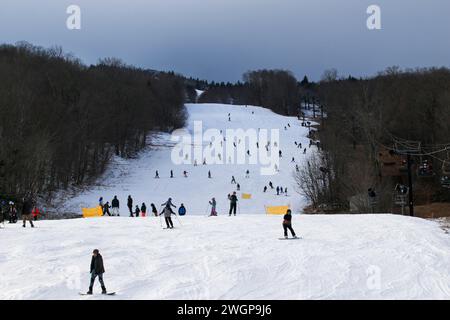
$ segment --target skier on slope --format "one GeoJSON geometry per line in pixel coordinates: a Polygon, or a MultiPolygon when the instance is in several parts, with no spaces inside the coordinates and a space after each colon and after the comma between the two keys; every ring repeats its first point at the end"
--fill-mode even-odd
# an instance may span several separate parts
{"type": "Polygon", "coordinates": [[[240,184],[238,183],[236,187],[237,191],[240,191],[240,184]]]}
{"type": "Polygon", "coordinates": [[[151,203],[151,208],[152,212],[156,218],[157,215],[158,217],[158,212],[156,207],[154,203],[151,203]]]}
{"type": "Polygon", "coordinates": [[[127,207],[129,208],[130,216],[131,217],[133,217],[133,200],[131,196],[132,195],[129,195],[127,201],[127,207]]]}
{"type": "Polygon", "coordinates": [[[111,203],[112,209],[112,214],[115,216],[120,216],[119,209],[119,199],[118,201],[117,196],[114,196],[114,197],[111,203]]]}
{"type": "Polygon", "coordinates": [[[33,201],[29,198],[24,198],[24,202],[22,208],[23,227],[25,228],[26,226],[26,221],[29,221],[32,228],[34,228],[34,223],[33,225],[32,217],[33,201]]]}
{"type": "Polygon", "coordinates": [[[232,192],[234,193],[232,195],[228,195],[228,199],[230,200],[230,205],[229,216],[231,216],[233,212],[235,217],[236,216],[236,212],[238,199],[237,200],[236,192],[232,192]]]}
{"type": "Polygon", "coordinates": [[[174,178],[173,174],[173,170],[170,170],[170,178],[174,178]]]}
{"type": "Polygon", "coordinates": [[[211,179],[212,178],[211,173],[211,171],[208,171],[208,178],[211,179]]]}
{"type": "Polygon", "coordinates": [[[171,217],[172,213],[174,215],[176,214],[171,210],[170,206],[166,206],[163,210],[159,215],[163,215],[164,214],[165,221],[167,226],[167,229],[172,229],[173,227],[173,223],[171,217]]]}
{"type": "Polygon", "coordinates": [[[266,193],[267,189],[268,189],[267,186],[264,186],[263,192],[266,193]]]}
{"type": "Polygon", "coordinates": [[[159,173],[157,169],[155,173],[155,178],[160,178],[159,175],[159,173]]]}
{"type": "Polygon", "coordinates": [[[98,249],[94,249],[93,251],[92,260],[91,258],[90,272],[91,276],[89,289],[87,293],[88,295],[92,295],[93,293],[93,288],[96,277],[98,276],[101,286],[102,290],[102,294],[107,294],[106,288],[104,284],[103,277],[103,275],[105,272],[103,261],[101,254],[100,254],[98,249]]]}
{"type": "Polygon", "coordinates": [[[210,216],[217,216],[217,214],[216,207],[217,203],[214,197],[209,202],[209,203],[211,206],[211,211],[210,216]]]}
{"type": "Polygon", "coordinates": [[[234,176],[232,176],[231,184],[236,184],[236,181],[234,176]]]}
{"type": "Polygon", "coordinates": [[[284,236],[287,240],[288,238],[288,234],[287,230],[289,229],[291,233],[293,238],[297,238],[297,237],[292,227],[292,218],[291,211],[289,208],[284,216],[282,225],[284,230],[284,236]]]}
{"type": "Polygon", "coordinates": [[[170,212],[174,214],[173,209],[172,211],[172,207],[177,208],[172,202],[172,198],[168,198],[167,202],[164,203],[160,206],[165,206],[166,209],[167,207],[170,211],[170,212]]]}

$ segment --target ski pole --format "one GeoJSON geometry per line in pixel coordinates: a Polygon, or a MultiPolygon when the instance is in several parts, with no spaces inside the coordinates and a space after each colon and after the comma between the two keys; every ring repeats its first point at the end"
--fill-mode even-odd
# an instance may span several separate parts
{"type": "Polygon", "coordinates": [[[177,220],[180,225],[181,227],[182,225],[182,224],[180,220],[178,218],[177,214],[174,214],[177,220]]]}

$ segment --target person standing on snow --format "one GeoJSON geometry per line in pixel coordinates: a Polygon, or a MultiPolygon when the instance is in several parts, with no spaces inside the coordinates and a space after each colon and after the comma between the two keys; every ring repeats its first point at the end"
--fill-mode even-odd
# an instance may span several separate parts
{"type": "Polygon", "coordinates": [[[112,208],[112,214],[115,216],[120,216],[119,209],[119,199],[118,201],[117,196],[114,196],[114,197],[111,204],[112,208]]]}
{"type": "Polygon", "coordinates": [[[142,217],[145,217],[146,215],[146,208],[147,210],[145,203],[142,203],[141,208],[142,217]]]}
{"type": "Polygon", "coordinates": [[[231,184],[236,184],[236,181],[234,176],[232,176],[231,184]]]}
{"type": "Polygon", "coordinates": [[[135,217],[139,217],[140,213],[140,210],[138,205],[136,205],[135,208],[135,217]]]}
{"type": "Polygon", "coordinates": [[[170,170],[170,178],[171,178],[175,177],[173,175],[173,170],[170,170]]]}
{"type": "Polygon", "coordinates": [[[158,212],[154,203],[151,203],[151,206],[152,212],[156,218],[157,215],[158,217],[158,212]]]}
{"type": "Polygon", "coordinates": [[[236,192],[232,192],[234,193],[232,195],[228,195],[228,199],[230,200],[230,205],[229,216],[231,216],[233,212],[235,217],[236,216],[236,212],[238,199],[237,200],[236,192]]]}
{"type": "Polygon", "coordinates": [[[186,208],[185,208],[183,203],[182,203],[179,208],[178,211],[179,216],[184,216],[186,213],[186,208]]]}
{"type": "Polygon", "coordinates": [[[155,178],[160,178],[159,175],[158,169],[157,171],[156,169],[155,178]]]}
{"type": "Polygon", "coordinates": [[[280,191],[280,189],[278,185],[276,189],[277,195],[279,195],[280,191]]]}
{"type": "Polygon", "coordinates": [[[266,193],[267,189],[267,186],[264,186],[263,192],[266,193]]]}
{"type": "Polygon", "coordinates": [[[10,201],[9,204],[8,214],[9,216],[9,223],[17,223],[18,218],[17,214],[17,210],[15,205],[14,202],[10,201]]]}
{"type": "Polygon", "coordinates": [[[26,221],[29,221],[32,228],[34,228],[33,222],[32,219],[32,215],[33,203],[31,199],[27,198],[28,199],[24,199],[24,202],[22,208],[23,227],[25,228],[26,226],[26,221]]]}
{"type": "Polygon", "coordinates": [[[106,215],[111,216],[109,209],[110,208],[112,207],[109,204],[109,202],[106,202],[103,207],[103,215],[104,215],[108,214],[106,215]]]}
{"type": "Polygon", "coordinates": [[[37,207],[35,206],[32,211],[33,219],[35,221],[37,221],[39,216],[41,215],[41,213],[37,207]]]}
{"type": "Polygon", "coordinates": [[[217,216],[217,214],[216,207],[217,203],[214,197],[209,202],[209,203],[211,206],[211,211],[210,216],[217,216]]]}
{"type": "Polygon", "coordinates": [[[291,211],[289,208],[284,216],[282,225],[284,230],[284,236],[287,240],[288,236],[287,230],[289,229],[291,233],[293,238],[297,238],[297,237],[292,227],[292,218],[291,211]]]}
{"type": "Polygon", "coordinates": [[[211,179],[211,171],[208,171],[208,178],[211,179]]]}
{"type": "Polygon", "coordinates": [[[172,207],[177,208],[172,202],[172,198],[169,198],[167,202],[164,203],[160,206],[165,206],[166,209],[167,207],[170,211],[170,212],[174,214],[173,209],[172,211],[172,207]]]}
{"type": "Polygon", "coordinates": [[[173,223],[171,217],[172,213],[174,215],[176,214],[171,210],[170,206],[166,206],[163,210],[160,215],[162,215],[164,214],[165,221],[166,223],[167,229],[172,229],[173,227],[173,223]]]}
{"type": "Polygon", "coordinates": [[[100,254],[98,249],[94,249],[93,251],[92,260],[91,258],[90,272],[91,276],[89,289],[87,293],[88,295],[92,295],[93,293],[93,288],[96,277],[98,276],[101,286],[102,290],[102,294],[107,294],[106,288],[104,284],[103,277],[103,275],[105,272],[103,261],[101,254],[100,254]]]}
{"type": "Polygon", "coordinates": [[[127,201],[127,207],[129,208],[130,216],[131,217],[133,217],[133,200],[131,196],[132,195],[129,195],[127,201]]]}

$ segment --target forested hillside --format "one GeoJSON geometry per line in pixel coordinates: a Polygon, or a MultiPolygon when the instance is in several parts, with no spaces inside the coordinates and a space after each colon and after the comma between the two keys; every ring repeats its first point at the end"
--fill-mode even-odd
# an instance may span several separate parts
{"type": "Polygon", "coordinates": [[[0,193],[10,199],[38,193],[45,193],[74,184],[81,184],[102,173],[113,153],[128,158],[144,146],[151,130],[166,130],[184,125],[185,116],[184,105],[185,95],[183,78],[173,74],[144,70],[129,66],[116,59],[103,59],[96,65],[87,66],[58,48],[46,49],[23,43],[16,46],[4,45],[0,47],[0,193]]]}

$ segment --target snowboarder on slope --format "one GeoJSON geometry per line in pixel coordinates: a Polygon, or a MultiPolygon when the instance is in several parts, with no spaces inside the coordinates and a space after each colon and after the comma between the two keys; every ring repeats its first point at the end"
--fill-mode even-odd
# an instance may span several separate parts
{"type": "Polygon", "coordinates": [[[283,218],[283,223],[282,223],[284,231],[284,236],[287,240],[288,236],[288,234],[287,230],[289,229],[291,233],[293,238],[297,238],[297,237],[292,227],[292,218],[291,211],[289,208],[283,218]]]}
{"type": "Polygon", "coordinates": [[[237,204],[238,198],[237,200],[236,192],[232,192],[234,193],[232,195],[228,195],[228,199],[230,200],[230,205],[229,216],[231,216],[233,212],[235,217],[236,215],[237,204]]]}
{"type": "Polygon", "coordinates": [[[103,261],[101,254],[100,254],[98,249],[94,249],[93,252],[90,268],[90,272],[91,276],[89,290],[86,294],[91,295],[93,294],[93,287],[96,277],[98,276],[101,286],[102,290],[102,294],[107,294],[106,288],[104,284],[103,277],[103,275],[105,272],[103,261]]]}

